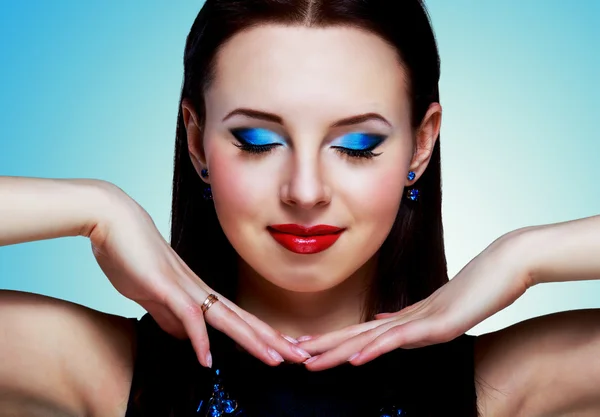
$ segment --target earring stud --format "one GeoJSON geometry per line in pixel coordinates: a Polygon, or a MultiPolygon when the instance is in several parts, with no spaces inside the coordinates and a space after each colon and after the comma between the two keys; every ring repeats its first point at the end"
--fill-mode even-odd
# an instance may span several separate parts
{"type": "Polygon", "coordinates": [[[207,170],[206,168],[201,170],[201,175],[203,178],[207,178],[209,177],[209,173],[208,168],[207,170]]]}
{"type": "Polygon", "coordinates": [[[416,175],[414,171],[409,171],[408,176],[407,175],[408,180],[412,181],[415,177],[416,175]]]}

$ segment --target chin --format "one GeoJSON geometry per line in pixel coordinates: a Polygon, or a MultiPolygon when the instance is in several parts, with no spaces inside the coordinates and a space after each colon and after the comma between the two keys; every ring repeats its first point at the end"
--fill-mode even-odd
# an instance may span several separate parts
{"type": "Polygon", "coordinates": [[[288,291],[304,293],[315,293],[329,290],[337,286],[346,281],[351,274],[350,271],[333,270],[324,266],[312,265],[306,268],[295,266],[290,266],[278,268],[271,264],[267,269],[258,268],[257,271],[265,280],[278,287],[288,291]]]}

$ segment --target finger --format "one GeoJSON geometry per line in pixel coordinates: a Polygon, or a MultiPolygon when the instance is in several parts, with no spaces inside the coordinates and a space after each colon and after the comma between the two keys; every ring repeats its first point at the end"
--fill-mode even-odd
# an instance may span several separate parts
{"type": "Polygon", "coordinates": [[[237,306],[226,298],[207,287],[206,291],[191,280],[192,285],[186,285],[187,292],[201,305],[208,295],[207,291],[216,295],[220,301],[215,303],[205,315],[208,323],[215,328],[228,335],[250,353],[266,363],[272,365],[278,364],[285,360],[296,362],[302,362],[311,356],[306,352],[295,346],[266,324],[237,306]]]}
{"type": "Polygon", "coordinates": [[[310,354],[297,346],[297,341],[288,337],[288,339],[253,315],[240,308],[225,297],[215,292],[204,284],[196,274],[183,264],[184,270],[188,271],[186,277],[190,279],[182,280],[181,284],[185,291],[198,301],[201,306],[209,293],[213,293],[220,299],[211,309],[220,304],[232,311],[234,315],[229,314],[229,312],[222,312],[220,308],[216,308],[218,317],[214,321],[208,318],[207,322],[212,326],[228,335],[245,349],[253,355],[269,364],[273,364],[274,359],[278,364],[280,358],[293,362],[302,362],[309,358],[310,354]],[[265,361],[265,350],[269,360],[265,361]],[[248,326],[252,331],[248,332],[248,326]]]}
{"type": "Polygon", "coordinates": [[[166,305],[182,323],[197,355],[199,362],[206,367],[212,367],[212,356],[210,353],[210,346],[203,313],[200,306],[195,301],[179,288],[169,290],[167,296],[163,299],[166,305]]]}
{"type": "Polygon", "coordinates": [[[442,342],[444,338],[442,334],[437,330],[438,326],[433,324],[432,318],[426,318],[408,322],[394,326],[374,339],[363,348],[359,355],[350,362],[354,365],[361,365],[395,349],[400,348],[408,349],[413,348],[422,347],[442,342]]]}
{"type": "Polygon", "coordinates": [[[370,342],[396,324],[392,322],[383,323],[379,322],[379,326],[363,332],[345,341],[338,346],[324,353],[305,362],[307,369],[313,371],[317,371],[334,367],[346,362],[351,359],[354,355],[358,353],[370,342]]]}
{"type": "Polygon", "coordinates": [[[299,343],[300,347],[312,355],[315,355],[332,350],[347,340],[388,322],[395,319],[391,318],[386,320],[371,321],[351,326],[316,337],[299,343]]]}
{"type": "Polygon", "coordinates": [[[397,314],[397,312],[388,312],[384,313],[379,313],[375,315],[374,316],[375,319],[379,319],[386,318],[393,316],[397,314]]]}
{"type": "Polygon", "coordinates": [[[157,323],[164,331],[181,340],[184,340],[188,338],[185,328],[181,322],[170,310],[159,303],[151,301],[138,302],[146,310],[147,310],[157,323]]]}
{"type": "Polygon", "coordinates": [[[228,335],[238,343],[251,354],[269,365],[277,365],[283,362],[284,360],[280,353],[263,341],[255,331],[240,317],[236,313],[221,302],[216,302],[205,314],[207,322],[216,329],[228,335]]]}
{"type": "Polygon", "coordinates": [[[236,306],[235,311],[244,321],[250,325],[259,336],[263,340],[281,354],[286,360],[298,363],[303,362],[312,356],[306,351],[298,346],[299,342],[291,337],[283,335],[275,330],[270,326],[255,316],[236,306]]]}

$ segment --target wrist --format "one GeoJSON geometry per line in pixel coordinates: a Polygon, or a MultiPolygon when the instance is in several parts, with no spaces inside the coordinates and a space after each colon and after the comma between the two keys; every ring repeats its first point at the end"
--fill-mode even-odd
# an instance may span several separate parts
{"type": "Polygon", "coordinates": [[[85,214],[83,223],[78,228],[77,235],[89,238],[93,231],[99,226],[110,223],[117,217],[123,203],[125,192],[115,185],[107,181],[94,179],[77,179],[72,180],[77,198],[81,201],[84,206],[83,210],[85,214]]]}
{"type": "Polygon", "coordinates": [[[529,226],[512,231],[504,236],[504,246],[508,252],[509,260],[516,265],[517,275],[526,289],[530,288],[540,283],[540,269],[539,256],[543,239],[543,227],[537,226],[529,226]]]}

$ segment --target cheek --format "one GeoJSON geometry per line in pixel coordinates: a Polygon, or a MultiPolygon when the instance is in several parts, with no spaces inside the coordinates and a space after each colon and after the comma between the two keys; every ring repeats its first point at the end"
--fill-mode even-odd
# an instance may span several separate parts
{"type": "Polygon", "coordinates": [[[248,171],[242,164],[237,164],[229,157],[225,153],[219,152],[215,152],[211,162],[211,187],[213,194],[215,207],[222,224],[225,220],[228,224],[230,219],[236,219],[243,218],[249,215],[260,199],[259,193],[247,192],[257,185],[248,171]]]}
{"type": "Polygon", "coordinates": [[[408,163],[399,162],[394,164],[383,164],[376,166],[371,170],[363,172],[359,171],[346,176],[344,183],[344,194],[347,205],[357,223],[368,227],[382,230],[371,230],[371,233],[387,235],[396,217],[399,206],[401,202],[406,173],[404,171],[408,163]]]}
{"type": "Polygon", "coordinates": [[[220,146],[220,149],[215,149],[210,156],[211,172],[211,187],[216,211],[222,226],[226,233],[240,230],[258,223],[267,218],[268,207],[272,206],[273,196],[277,196],[275,180],[275,175],[262,175],[260,171],[264,168],[259,164],[248,163],[248,161],[241,161],[238,149],[231,146],[233,150],[220,146]]]}

